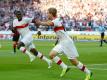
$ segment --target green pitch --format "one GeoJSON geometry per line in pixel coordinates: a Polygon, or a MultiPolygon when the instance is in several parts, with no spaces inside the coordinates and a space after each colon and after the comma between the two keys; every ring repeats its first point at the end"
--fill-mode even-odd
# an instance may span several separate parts
{"type": "MultiPolygon", "coordinates": [[[[12,42],[10,41],[0,41],[0,44],[2,44],[2,47],[0,49],[0,80],[84,80],[85,76],[85,74],[76,68],[72,65],[70,63],[68,59],[63,55],[59,55],[65,63],[73,67],[71,69],[63,78],[60,78],[59,76],[61,72],[61,68],[57,65],[54,63],[53,62],[53,67],[50,69],[46,68],[48,67],[46,63],[37,58],[31,63],[30,64],[29,59],[27,55],[23,54],[19,51],[17,51],[17,54],[10,53],[12,52],[12,42]]],[[[93,80],[107,80],[107,44],[103,44],[105,45],[103,47],[99,47],[99,43],[97,42],[75,42],[76,46],[80,55],[79,60],[85,64],[86,64],[89,69],[91,69],[94,74],[93,76],[93,80]]],[[[36,41],[34,42],[38,50],[44,53],[45,57],[46,55],[49,59],[49,57],[48,55],[50,50],[52,49],[53,45],[54,42],[46,41],[36,41]]]]}

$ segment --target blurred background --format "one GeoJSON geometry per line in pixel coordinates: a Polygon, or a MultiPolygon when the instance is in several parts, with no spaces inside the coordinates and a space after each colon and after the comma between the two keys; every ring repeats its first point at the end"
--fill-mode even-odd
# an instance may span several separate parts
{"type": "MultiPolygon", "coordinates": [[[[64,20],[64,25],[67,32],[74,41],[75,44],[80,55],[79,60],[86,64],[86,66],[94,72],[93,80],[107,80],[107,4],[107,0],[0,0],[0,80],[60,80],[59,76],[60,72],[60,70],[58,66],[53,64],[53,65],[52,69],[47,69],[47,64],[43,63],[36,58],[36,59],[33,63],[29,63],[29,59],[28,57],[17,50],[16,54],[13,53],[13,45],[12,40],[13,34],[10,29],[12,26],[13,21],[15,17],[14,14],[13,14],[15,10],[19,10],[22,11],[24,16],[34,18],[34,17],[38,18],[43,21],[47,20],[47,10],[49,7],[53,7],[57,8],[58,12],[58,16],[63,18],[64,20]],[[103,38],[102,40],[101,36],[103,32],[103,38]],[[103,25],[104,29],[101,28],[103,25]],[[105,32],[105,37],[104,35],[105,32]]],[[[34,23],[30,23],[29,26],[30,30],[32,31],[34,40],[34,44],[36,45],[37,50],[41,51],[45,55],[49,58],[49,53],[54,46],[56,40],[56,36],[51,26],[46,27],[41,25],[38,27],[39,26],[32,24],[34,23]]],[[[78,72],[68,61],[66,57],[63,56],[65,55],[60,55],[62,59],[67,64],[72,66],[72,67],[71,71],[66,74],[61,80],[83,80],[85,76],[82,72],[78,72]]]]}
{"type": "MultiPolygon", "coordinates": [[[[21,10],[24,14],[24,16],[31,17],[38,17],[42,20],[46,20],[47,18],[46,12],[49,7],[56,7],[58,10],[58,16],[59,16],[63,17],[64,21],[64,24],[67,31],[97,31],[100,23],[102,25],[106,28],[104,29],[107,29],[107,1],[105,0],[0,0],[0,31],[7,31],[9,30],[9,26],[13,25],[12,24],[13,18],[14,20],[14,16],[13,14],[14,10],[21,10]]],[[[46,27],[42,26],[40,27],[42,31],[50,31],[52,30],[51,27],[44,28],[46,27]]],[[[34,31],[37,31],[38,29],[37,27],[33,27],[35,26],[34,24],[30,24],[30,29],[34,31]]]]}

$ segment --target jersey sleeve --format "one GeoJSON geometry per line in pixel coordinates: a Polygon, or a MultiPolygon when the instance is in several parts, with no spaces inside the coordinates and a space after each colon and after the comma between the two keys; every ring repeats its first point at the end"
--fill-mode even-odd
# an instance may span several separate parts
{"type": "Polygon", "coordinates": [[[13,20],[13,22],[12,27],[15,28],[16,26],[15,20],[13,20]]]}
{"type": "Polygon", "coordinates": [[[32,22],[33,18],[25,18],[25,22],[30,23],[32,22]]]}
{"type": "Polygon", "coordinates": [[[64,22],[59,18],[56,19],[52,21],[52,22],[54,26],[62,26],[62,22],[64,22]]]}

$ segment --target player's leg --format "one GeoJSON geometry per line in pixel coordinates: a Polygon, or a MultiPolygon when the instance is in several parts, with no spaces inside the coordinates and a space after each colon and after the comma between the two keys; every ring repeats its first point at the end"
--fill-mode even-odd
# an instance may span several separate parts
{"type": "Polygon", "coordinates": [[[57,56],[57,53],[61,53],[62,52],[61,47],[60,45],[56,45],[50,53],[49,55],[51,59],[63,69],[61,75],[60,73],[60,77],[64,76],[65,74],[69,69],[65,63],[60,59],[61,58],[57,56]]]}
{"type": "Polygon", "coordinates": [[[14,55],[16,53],[16,49],[17,43],[16,41],[13,41],[13,49],[14,55]]]}
{"type": "Polygon", "coordinates": [[[29,48],[30,52],[34,54],[34,55],[42,60],[43,60],[48,63],[49,67],[48,65],[48,68],[51,68],[52,61],[43,55],[41,52],[37,51],[33,43],[32,42],[29,46],[29,48]]]}
{"type": "Polygon", "coordinates": [[[31,51],[34,55],[42,60],[43,60],[48,63],[49,67],[48,65],[48,68],[51,68],[52,61],[45,56],[40,52],[39,52],[35,49],[36,48],[32,46],[34,46],[33,43],[30,47],[30,53],[31,51]]]}
{"type": "Polygon", "coordinates": [[[104,33],[101,33],[101,39],[100,43],[101,42],[100,46],[101,48],[103,44],[104,34],[104,33]]]}
{"type": "Polygon", "coordinates": [[[23,42],[19,42],[17,46],[18,49],[22,52],[28,55],[30,59],[31,63],[33,60],[32,58],[35,58],[33,57],[34,55],[29,52],[25,47],[25,44],[23,42]]]}
{"type": "Polygon", "coordinates": [[[35,56],[29,52],[26,48],[27,47],[30,45],[33,40],[32,37],[32,33],[29,33],[23,37],[18,45],[18,49],[24,53],[25,53],[29,56],[31,63],[35,58],[34,59],[35,56]],[[26,46],[26,47],[25,48],[25,46],[26,46]]]}
{"type": "Polygon", "coordinates": [[[86,79],[84,80],[90,80],[92,75],[92,73],[84,64],[77,60],[79,59],[75,58],[74,59],[70,59],[70,62],[77,67],[77,68],[86,73],[86,79]]]}
{"type": "Polygon", "coordinates": [[[13,47],[14,53],[16,53],[16,49],[19,39],[20,35],[19,34],[15,34],[14,32],[13,39],[13,47]]]}
{"type": "Polygon", "coordinates": [[[107,44],[107,42],[105,39],[102,41],[105,41],[103,42],[107,44]]]}
{"type": "Polygon", "coordinates": [[[63,44],[66,46],[63,46],[63,50],[65,54],[73,65],[75,65],[77,68],[86,73],[86,79],[84,80],[90,80],[91,75],[91,71],[82,63],[80,61],[79,62],[77,58],[79,55],[75,46],[73,42],[74,41],[68,41],[63,44]],[[69,45],[70,44],[72,45],[69,45]],[[88,77],[87,78],[87,76],[88,76],[88,77]]]}
{"type": "Polygon", "coordinates": [[[18,36],[14,34],[13,37],[12,42],[13,40],[13,52],[16,53],[16,48],[19,37],[18,36]]]}
{"type": "Polygon", "coordinates": [[[103,33],[103,42],[106,43],[107,43],[107,41],[104,39],[105,33],[103,33]]]}

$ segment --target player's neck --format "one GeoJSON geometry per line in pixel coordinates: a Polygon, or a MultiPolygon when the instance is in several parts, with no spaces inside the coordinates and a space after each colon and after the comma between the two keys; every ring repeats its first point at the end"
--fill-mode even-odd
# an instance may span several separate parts
{"type": "Polygon", "coordinates": [[[52,20],[53,20],[57,18],[57,16],[54,17],[53,15],[52,20]]]}
{"type": "Polygon", "coordinates": [[[19,19],[18,20],[18,21],[22,21],[22,18],[21,18],[19,19]]]}

